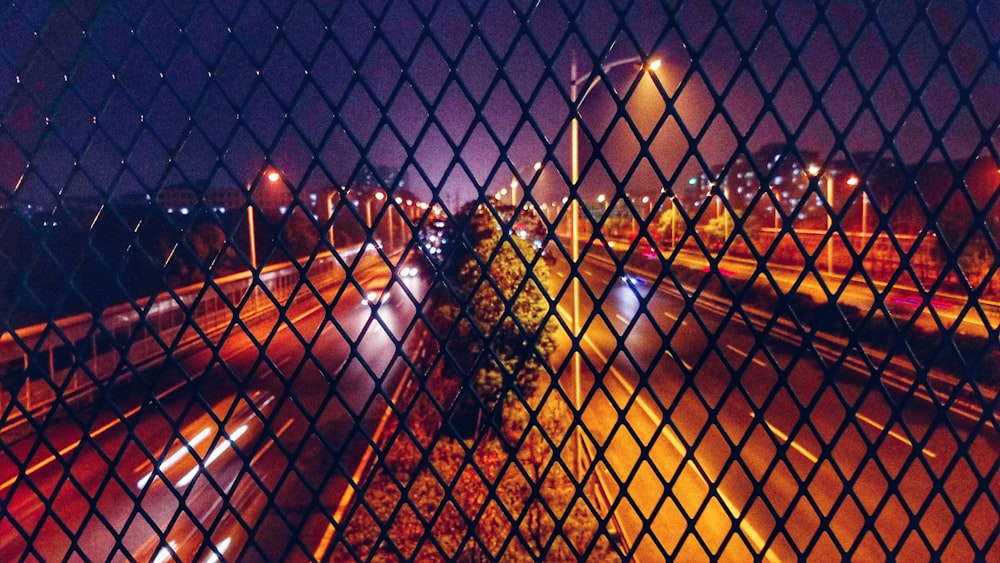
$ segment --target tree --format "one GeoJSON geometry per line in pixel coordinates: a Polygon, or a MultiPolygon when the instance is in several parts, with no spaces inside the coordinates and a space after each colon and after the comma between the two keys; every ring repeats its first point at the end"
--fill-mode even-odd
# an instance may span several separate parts
{"type": "MultiPolygon", "coordinates": [[[[686,223],[680,211],[675,203],[659,215],[656,223],[652,230],[659,235],[660,240],[670,240],[675,237],[680,240],[686,228],[686,223]]],[[[673,240],[670,245],[672,247],[677,241],[673,240]]]]}
{"type": "Polygon", "coordinates": [[[296,206],[291,208],[281,232],[281,236],[285,250],[291,258],[299,258],[307,255],[318,247],[320,234],[315,224],[307,215],[307,211],[300,207],[296,206]]]}
{"type": "Polygon", "coordinates": [[[453,342],[453,351],[463,367],[469,371],[471,387],[489,411],[493,410],[514,387],[524,396],[534,393],[546,356],[554,347],[553,326],[549,320],[550,305],[543,290],[548,278],[548,267],[529,242],[510,235],[508,229],[503,227],[491,205],[487,203],[477,206],[467,224],[466,237],[472,251],[463,256],[457,269],[454,285],[461,301],[460,310],[453,313],[457,321],[453,342]]]}
{"type": "Polygon", "coordinates": [[[197,221],[183,233],[181,242],[172,245],[169,237],[161,238],[161,247],[166,255],[171,258],[168,277],[173,285],[186,284],[202,281],[212,276],[220,276],[236,271],[238,261],[232,247],[228,244],[226,234],[218,223],[210,218],[204,218],[197,221]]]}

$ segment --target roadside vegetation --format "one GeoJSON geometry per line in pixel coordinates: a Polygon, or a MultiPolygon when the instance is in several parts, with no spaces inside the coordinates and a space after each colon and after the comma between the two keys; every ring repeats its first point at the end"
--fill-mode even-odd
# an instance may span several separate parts
{"type": "Polygon", "coordinates": [[[344,538],[333,558],[409,559],[451,561],[596,561],[619,560],[592,496],[592,483],[577,484],[572,474],[571,408],[554,384],[548,356],[554,350],[556,326],[546,288],[548,267],[533,245],[504,229],[504,220],[489,203],[467,208],[456,220],[457,228],[448,237],[454,244],[443,267],[448,282],[435,287],[433,303],[425,309],[432,329],[445,346],[395,419],[370,482],[361,485],[364,494],[350,510],[343,527],[344,538]]]}

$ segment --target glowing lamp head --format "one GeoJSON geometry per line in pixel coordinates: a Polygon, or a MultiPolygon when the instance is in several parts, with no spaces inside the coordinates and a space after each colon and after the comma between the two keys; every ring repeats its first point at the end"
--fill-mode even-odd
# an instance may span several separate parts
{"type": "Polygon", "coordinates": [[[269,181],[273,183],[277,182],[280,178],[280,174],[278,172],[271,170],[266,176],[268,180],[269,181]]]}

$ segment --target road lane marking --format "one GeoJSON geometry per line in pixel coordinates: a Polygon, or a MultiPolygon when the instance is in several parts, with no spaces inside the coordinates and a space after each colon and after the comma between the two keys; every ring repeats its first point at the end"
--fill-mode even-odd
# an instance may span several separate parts
{"type": "MultiPolygon", "coordinates": [[[[141,490],[155,477],[160,476],[165,477],[166,472],[174,465],[187,453],[198,462],[197,454],[195,450],[198,444],[210,437],[213,426],[205,426],[191,441],[183,441],[180,445],[164,462],[160,464],[158,472],[150,470],[145,476],[138,481],[137,488],[141,490]]],[[[260,390],[256,390],[251,397],[258,409],[262,410],[276,398],[272,394],[262,403],[257,404],[257,400],[261,394],[260,390]]],[[[139,472],[147,465],[152,468],[152,460],[146,459],[135,472],[139,472]]],[[[246,424],[236,431],[241,434],[246,431],[246,424]]],[[[219,454],[209,455],[209,463],[215,459],[219,454]]],[[[250,411],[248,418],[253,418],[255,413],[250,411]]],[[[208,463],[203,464],[207,468],[208,463]]],[[[217,446],[213,453],[218,450],[217,446]]]]}
{"type": "MultiPolygon", "coordinates": [[[[855,413],[856,418],[876,428],[881,431],[887,431],[889,435],[911,447],[915,447],[915,444],[905,436],[898,433],[892,430],[886,430],[885,426],[881,425],[872,419],[865,416],[859,413],[855,413]]],[[[921,451],[927,456],[932,458],[937,457],[937,454],[933,451],[926,448],[922,448],[921,451]]]]}
{"type": "MultiPolygon", "coordinates": [[[[750,357],[748,353],[739,349],[732,345],[726,345],[726,348],[744,357],[745,358],[750,357]]],[[[760,360],[755,357],[750,360],[756,364],[764,367],[768,367],[767,363],[760,360]]]]}
{"type": "MultiPolygon", "coordinates": [[[[143,472],[151,468],[155,459],[147,458],[134,469],[134,473],[138,474],[143,472]]],[[[261,394],[261,390],[256,390],[253,394],[252,398],[255,399],[261,394]]],[[[161,466],[161,472],[163,469],[161,466]]]]}
{"type": "MultiPolygon", "coordinates": [[[[767,421],[763,422],[771,431],[774,434],[784,442],[788,444],[814,464],[818,463],[818,457],[813,454],[807,449],[799,444],[795,441],[790,439],[789,436],[767,421]]],[[[755,415],[751,410],[750,414],[753,419],[755,415]]]]}
{"type": "Polygon", "coordinates": [[[679,317],[665,310],[664,315],[669,318],[676,322],[677,321],[679,320],[679,317]]]}
{"type": "Polygon", "coordinates": [[[172,540],[168,542],[168,547],[161,547],[157,552],[156,556],[153,560],[153,563],[166,563],[169,561],[176,561],[173,554],[176,553],[177,546],[176,541],[172,540]]]}
{"type": "MultiPolygon", "coordinates": [[[[670,357],[679,360],[688,371],[692,371],[693,367],[682,358],[669,349],[664,349],[665,354],[670,357]]],[[[594,349],[598,356],[601,357],[603,363],[608,364],[608,359],[601,356],[599,348],[595,346],[588,336],[583,335],[583,339],[588,341],[594,349]]],[[[562,315],[572,318],[570,314],[565,308],[560,305],[558,308],[562,315]]],[[[621,316],[617,316],[620,320],[621,316]]],[[[623,321],[628,322],[623,319],[623,321]]]]}
{"type": "Polygon", "coordinates": [[[631,321],[619,314],[616,314],[617,319],[627,324],[631,321]]]}
{"type": "MultiPolygon", "coordinates": [[[[722,492],[721,487],[715,484],[715,493],[739,524],[740,530],[750,539],[758,553],[766,547],[766,541],[756,529],[743,516],[742,511],[726,494],[722,492]]],[[[636,395],[636,389],[612,366],[608,370],[630,395],[635,397],[635,402],[654,424],[660,427],[663,420],[661,414],[652,408],[641,395],[636,395]]],[[[686,456],[687,450],[674,430],[668,426],[663,426],[660,432],[681,456],[686,456]]],[[[713,483],[709,482],[703,470],[689,457],[685,463],[703,482],[709,490],[713,490],[713,483]]],[[[582,340],[587,342],[597,355],[606,365],[608,361],[588,335],[584,335],[582,340]]],[[[764,555],[764,560],[774,560],[769,549],[764,555]]]]}
{"type": "Polygon", "coordinates": [[[232,540],[232,537],[228,537],[215,546],[212,553],[210,553],[207,563],[217,563],[220,561],[220,557],[224,556],[230,545],[232,540]]]}
{"type": "Polygon", "coordinates": [[[270,447],[274,445],[276,438],[280,438],[285,431],[295,422],[296,418],[291,418],[276,432],[273,439],[268,440],[265,444],[251,460],[250,465],[254,465],[259,459],[270,447]]]}
{"type": "MultiPolygon", "coordinates": [[[[322,537],[313,554],[316,560],[325,560],[325,556],[335,533],[336,527],[343,519],[345,512],[353,498],[351,483],[360,483],[362,474],[366,472],[371,459],[375,453],[375,449],[369,445],[355,471],[352,475],[346,491],[342,497],[327,526],[322,537]]],[[[373,436],[377,438],[381,436],[392,414],[392,407],[398,403],[404,388],[408,387],[407,383],[413,379],[406,382],[401,381],[396,387],[391,400],[377,426],[373,436]]],[[[423,340],[418,348],[423,349],[423,340]]]]}
{"type": "Polygon", "coordinates": [[[200,472],[206,471],[212,463],[218,459],[227,448],[232,448],[236,443],[248,430],[248,426],[245,424],[237,428],[231,435],[225,436],[222,442],[217,444],[209,454],[208,457],[193,468],[176,484],[181,487],[188,486],[200,472]]]}
{"type": "MultiPolygon", "coordinates": [[[[194,448],[201,442],[210,436],[211,428],[205,427],[190,441],[182,443],[180,447],[171,454],[159,467],[159,474],[163,476],[175,464],[176,464],[185,453],[190,453],[194,458],[195,454],[194,448]]],[[[151,471],[137,482],[137,489],[142,490],[155,475],[156,477],[156,472],[151,471]]]]}

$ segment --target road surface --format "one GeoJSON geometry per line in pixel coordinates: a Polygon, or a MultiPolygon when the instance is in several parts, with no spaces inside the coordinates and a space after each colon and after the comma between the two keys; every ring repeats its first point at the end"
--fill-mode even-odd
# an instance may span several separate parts
{"type": "Polygon", "coordinates": [[[282,560],[312,557],[324,539],[335,508],[343,502],[349,480],[355,478],[391,399],[418,366],[398,359],[402,355],[418,359],[423,335],[413,324],[414,315],[428,288],[423,275],[399,275],[416,262],[401,263],[393,273],[384,261],[369,255],[353,270],[358,277],[331,286],[319,297],[303,286],[283,315],[276,313],[245,328],[235,323],[217,349],[209,348],[160,366],[129,386],[118,389],[93,408],[42,428],[40,433],[9,446],[0,464],[0,561],[17,561],[23,556],[49,561],[75,557],[97,560],[134,558],[141,561],[244,560],[282,560]],[[378,295],[377,303],[364,302],[370,291],[378,295]]]}
{"type": "MultiPolygon", "coordinates": [[[[623,278],[610,261],[587,256],[580,267],[581,277],[602,305],[595,308],[588,292],[582,292],[583,355],[579,396],[585,441],[597,462],[586,465],[604,479],[623,537],[638,560],[750,560],[759,555],[770,561],[798,560],[804,554],[837,560],[883,560],[891,550],[900,559],[926,559],[932,550],[951,560],[971,560],[970,544],[978,549],[990,547],[997,531],[998,465],[998,442],[995,428],[937,409],[914,394],[883,385],[879,378],[827,362],[801,342],[778,340],[739,312],[667,286],[652,287],[642,275],[623,278]]],[[[554,266],[553,285],[565,286],[570,271],[565,263],[554,266]]],[[[572,291],[567,291],[558,307],[565,320],[572,319],[572,291]]],[[[575,382],[565,376],[562,383],[571,397],[576,397],[575,382]]],[[[563,338],[562,354],[569,352],[569,338],[563,338]]]]}

